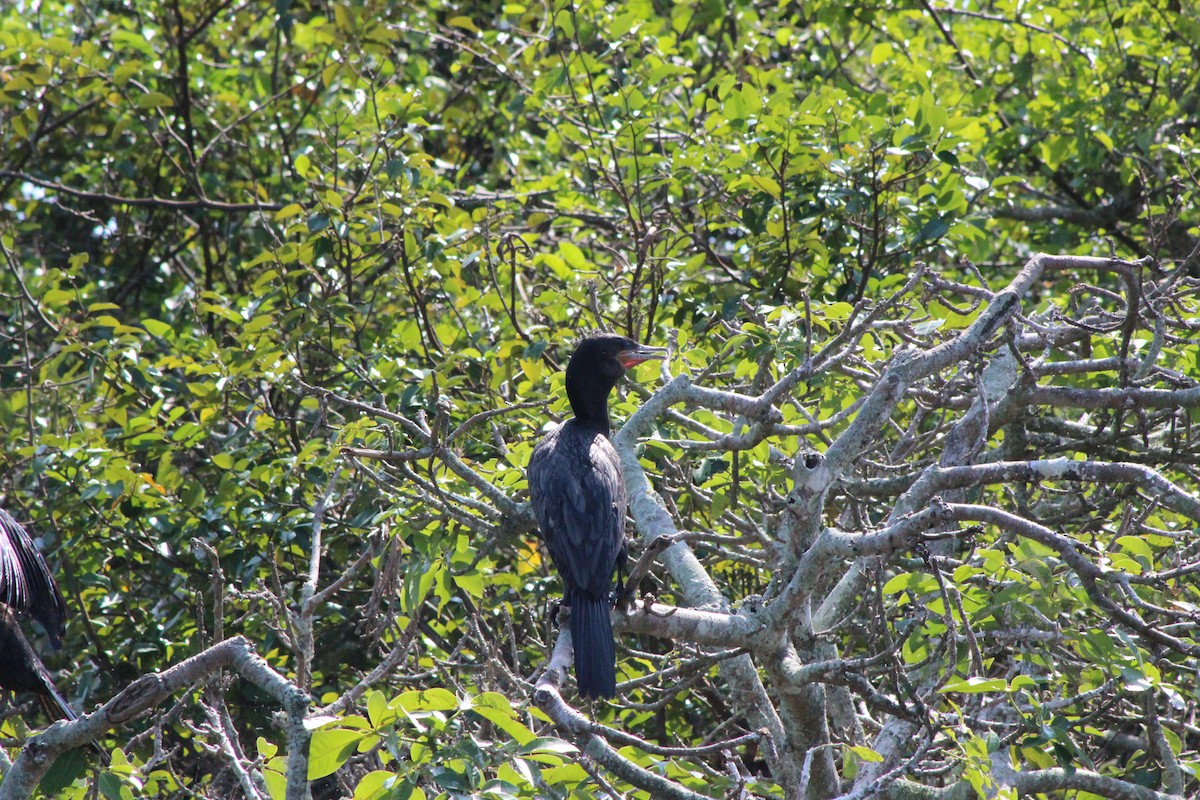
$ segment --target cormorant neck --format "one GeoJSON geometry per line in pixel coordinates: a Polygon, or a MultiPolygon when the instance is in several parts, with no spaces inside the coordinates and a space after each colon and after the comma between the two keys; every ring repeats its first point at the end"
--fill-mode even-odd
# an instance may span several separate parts
{"type": "Polygon", "coordinates": [[[608,397],[615,384],[591,372],[580,373],[571,369],[569,364],[566,376],[566,392],[576,419],[580,423],[599,430],[607,437],[611,432],[611,424],[608,411],[608,397]]]}

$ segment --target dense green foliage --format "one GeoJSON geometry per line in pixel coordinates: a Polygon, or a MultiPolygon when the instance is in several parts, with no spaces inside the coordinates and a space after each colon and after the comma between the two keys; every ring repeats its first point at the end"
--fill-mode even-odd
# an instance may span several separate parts
{"type": "MultiPolygon", "coordinates": [[[[45,0],[0,11],[0,496],[40,537],[72,607],[66,649],[45,655],[67,697],[83,710],[226,636],[244,634],[275,669],[300,683],[326,715],[312,742],[318,796],[602,797],[606,781],[633,797],[649,795],[574,751],[583,741],[531,706],[531,681],[555,642],[548,615],[558,584],[539,553],[524,494],[524,465],[546,419],[567,414],[560,369],[576,335],[604,327],[676,349],[671,371],[713,389],[755,396],[833,343],[852,350],[805,376],[745,447],[728,439],[754,426],[735,412],[690,406],[647,431],[641,461],[678,530],[719,534],[692,546],[730,603],[777,590],[774,539],[801,453],[826,450],[900,347],[928,348],[961,332],[979,315],[982,286],[998,292],[1034,252],[1155,259],[1172,278],[1147,306],[1114,275],[1047,274],[1021,301],[1046,326],[1076,319],[1091,336],[1024,351],[1021,361],[1144,358],[1139,386],[1182,391],[1197,377],[1195,228],[1200,17],[1169,2],[784,4],[717,0],[559,4],[107,2],[45,0]],[[303,608],[315,541],[319,543],[319,591],[342,579],[316,608],[303,608]],[[879,324],[839,344],[872,302],[879,324]],[[390,668],[347,697],[359,680],[385,661],[390,668]],[[303,637],[303,614],[313,616],[315,649],[303,637]]],[[[930,680],[944,707],[919,707],[927,737],[901,777],[931,787],[990,785],[999,739],[1017,768],[1087,770],[1168,791],[1196,792],[1195,657],[1109,625],[1045,545],[980,525],[969,556],[904,551],[876,564],[851,621],[799,656],[805,662],[891,653],[895,662],[857,663],[878,690],[903,706],[930,680]],[[985,632],[1037,629],[1043,637],[946,658],[947,618],[985,632]],[[978,697],[1027,699],[1016,731],[978,710],[978,697]]],[[[241,683],[212,681],[110,736],[113,768],[50,789],[83,798],[95,780],[107,797],[230,797],[246,790],[219,743],[233,735],[275,794],[284,792],[275,705],[241,683]]],[[[1180,575],[1126,589],[1139,602],[1188,616],[1200,601],[1189,575],[1197,519],[1127,485],[1021,482],[972,487],[968,502],[1011,509],[1074,539],[1108,569],[1180,575]]],[[[1052,399],[991,423],[981,461],[1065,456],[1150,465],[1195,497],[1199,401],[1161,411],[1100,407],[1088,413],[1052,399]]],[[[694,746],[754,729],[707,648],[629,633],[621,657],[622,699],[586,713],[659,746],[694,746]]],[[[972,402],[987,358],[921,384],[828,498],[823,523],[852,531],[881,526],[919,470],[942,457],[943,434],[972,402]]],[[[614,739],[623,756],[699,793],[782,796],[786,783],[751,743],[730,756],[662,757],[614,739]]],[[[827,747],[844,781],[875,759],[873,731],[848,722],[827,747]]],[[[1122,367],[1037,376],[1047,385],[1087,390],[1134,385],[1122,367]]],[[[626,419],[657,386],[654,367],[641,367],[613,413],[626,419]]],[[[640,587],[665,604],[690,604],[661,567],[640,587]]],[[[1196,623],[1139,610],[1191,644],[1196,623]]],[[[17,713],[2,728],[10,743],[26,729],[17,713]]]]}

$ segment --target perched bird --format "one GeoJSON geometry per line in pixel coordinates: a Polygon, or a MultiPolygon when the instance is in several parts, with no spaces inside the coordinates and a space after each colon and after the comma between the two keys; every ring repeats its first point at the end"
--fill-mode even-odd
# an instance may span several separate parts
{"type": "Polygon", "coordinates": [[[569,605],[576,681],[583,698],[614,697],[616,689],[615,649],[610,616],[614,573],[622,573],[626,558],[625,538],[626,493],[618,455],[609,439],[611,428],[608,410],[608,395],[630,366],[664,356],[664,349],[645,347],[630,339],[614,335],[598,335],[583,339],[567,365],[565,386],[574,416],[544,436],[532,453],[528,473],[531,501],[543,540],[563,581],[565,603],[569,605]]]}
{"type": "Polygon", "coordinates": [[[76,719],[76,714],[56,690],[49,673],[34,652],[19,626],[18,615],[28,614],[41,622],[55,647],[60,646],[65,628],[65,602],[45,560],[21,525],[4,510],[0,508],[0,687],[15,691],[29,691],[35,693],[52,718],[76,719]]]}

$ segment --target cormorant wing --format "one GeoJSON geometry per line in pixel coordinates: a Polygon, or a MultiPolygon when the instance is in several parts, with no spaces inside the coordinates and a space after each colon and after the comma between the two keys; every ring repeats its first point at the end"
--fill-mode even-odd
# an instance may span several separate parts
{"type": "Polygon", "coordinates": [[[532,506],[543,538],[568,590],[581,589],[596,597],[606,597],[612,589],[617,556],[624,546],[626,493],[615,448],[602,433],[588,430],[569,421],[542,439],[531,458],[528,471],[532,506]]]}
{"type": "Polygon", "coordinates": [[[0,508],[0,601],[16,612],[30,614],[43,625],[55,646],[59,645],[65,628],[65,602],[45,560],[23,527],[4,510],[0,508]]]}

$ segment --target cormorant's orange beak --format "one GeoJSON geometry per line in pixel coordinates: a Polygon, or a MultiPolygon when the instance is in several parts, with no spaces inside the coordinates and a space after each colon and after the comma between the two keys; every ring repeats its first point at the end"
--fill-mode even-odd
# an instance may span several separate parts
{"type": "Polygon", "coordinates": [[[635,349],[625,350],[617,354],[617,358],[624,368],[628,369],[638,364],[651,360],[664,358],[666,355],[666,348],[654,347],[640,345],[635,349]]]}

